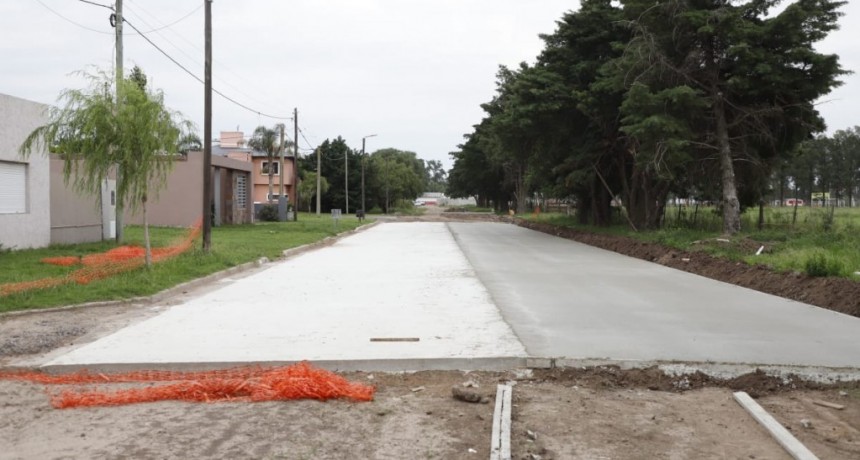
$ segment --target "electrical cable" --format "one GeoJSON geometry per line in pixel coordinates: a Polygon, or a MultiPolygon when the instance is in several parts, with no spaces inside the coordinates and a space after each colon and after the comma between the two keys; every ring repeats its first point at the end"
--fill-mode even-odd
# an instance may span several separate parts
{"type": "MultiPolygon", "coordinates": [[[[199,77],[180,63],[178,61],[156,44],[129,21],[124,19],[124,22],[140,34],[140,36],[144,39],[172,62],[196,80],[201,83],[205,84],[204,80],[199,77]]],[[[257,115],[272,119],[283,120],[292,120],[292,117],[287,117],[268,114],[254,109],[240,102],[239,102],[214,88],[212,88],[212,91],[228,101],[257,115]]]]}
{"type": "MultiPolygon", "coordinates": [[[[53,9],[40,0],[35,0],[35,1],[54,14],[60,18],[80,28],[93,32],[101,34],[114,35],[114,33],[102,31],[95,29],[89,27],[79,23],[66,17],[53,9]]],[[[103,5],[97,5],[100,6],[105,6],[103,5]]]]}
{"type": "Polygon", "coordinates": [[[300,126],[298,129],[299,133],[306,143],[311,150],[315,150],[315,149],[307,139],[305,136],[304,132],[300,126]]]}
{"type": "MultiPolygon", "coordinates": [[[[247,88],[256,86],[247,84],[247,79],[242,76],[217,60],[212,60],[213,70],[218,70],[217,74],[220,75],[216,79],[219,86],[225,86],[230,88],[232,92],[237,93],[246,99],[254,102],[258,106],[269,109],[275,108],[269,102],[261,100],[246,92],[240,87],[231,83],[222,76],[222,70],[234,76],[240,84],[247,88]]],[[[133,0],[126,0],[126,10],[130,10],[135,16],[138,16],[143,23],[157,31],[164,29],[164,27],[155,27],[161,22],[159,18],[133,0]],[[149,23],[140,13],[144,14],[157,23],[155,24],[149,23]],[[135,6],[129,8],[129,4],[135,6]]],[[[160,37],[174,48],[187,57],[201,68],[205,66],[198,59],[190,54],[186,53],[184,49],[177,45],[162,33],[156,32],[160,37]]],[[[204,51],[198,46],[183,35],[172,29],[168,29],[168,31],[190,46],[194,50],[198,52],[197,55],[203,55],[204,51]]]]}

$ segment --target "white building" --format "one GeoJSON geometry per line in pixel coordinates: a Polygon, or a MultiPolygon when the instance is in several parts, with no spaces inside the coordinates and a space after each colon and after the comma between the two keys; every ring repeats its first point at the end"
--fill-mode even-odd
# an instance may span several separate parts
{"type": "Polygon", "coordinates": [[[48,246],[51,240],[50,197],[50,168],[47,153],[43,151],[34,151],[26,160],[18,154],[18,148],[31,131],[47,122],[45,110],[47,106],[0,93],[0,244],[3,249],[19,249],[48,246]]]}

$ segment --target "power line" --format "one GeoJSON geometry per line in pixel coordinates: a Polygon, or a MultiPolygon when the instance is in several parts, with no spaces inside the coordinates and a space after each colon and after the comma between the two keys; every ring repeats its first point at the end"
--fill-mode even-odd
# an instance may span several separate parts
{"type": "Polygon", "coordinates": [[[115,9],[111,6],[98,3],[88,0],[78,0],[81,2],[101,7],[108,9],[112,11],[115,9]]]}
{"type": "Polygon", "coordinates": [[[305,136],[304,131],[299,126],[299,133],[306,143],[308,145],[309,149],[313,150],[315,149],[307,139],[305,136]]]}
{"type": "MultiPolygon", "coordinates": [[[[42,6],[62,19],[76,26],[89,31],[101,34],[114,35],[114,32],[108,32],[95,29],[84,25],[72,20],[55,10],[51,8],[40,0],[35,0],[42,6]]],[[[142,33],[150,33],[169,28],[186,19],[203,7],[202,2],[200,5],[188,13],[176,20],[159,28],[155,28],[142,33]]],[[[100,7],[114,11],[114,7],[87,0],[79,0],[80,2],[100,7]]],[[[135,34],[122,34],[125,35],[137,35],[135,34]]]]}
{"type": "MultiPolygon", "coordinates": [[[[158,17],[150,12],[136,1],[129,0],[129,3],[133,4],[134,8],[128,8],[128,3],[126,3],[126,9],[131,9],[133,14],[139,17],[147,26],[152,28],[157,31],[164,29],[165,27],[155,28],[161,21],[158,17]],[[153,20],[156,24],[151,24],[138,13],[138,10],[153,20]]],[[[219,84],[231,88],[233,93],[238,93],[246,99],[252,101],[259,107],[267,108],[268,111],[274,107],[269,102],[260,100],[242,89],[238,86],[231,83],[220,74],[222,72],[217,72],[219,84]]],[[[246,79],[230,68],[219,61],[212,60],[213,67],[217,66],[218,69],[223,70],[236,77],[240,85],[247,87],[252,87],[255,85],[249,85],[246,79]]],[[[177,45],[164,34],[157,32],[161,38],[193,62],[202,68],[203,64],[196,58],[177,45]]],[[[183,35],[172,29],[167,30],[199,53],[196,55],[203,55],[204,51],[198,46],[183,35]]]]}
{"type": "MultiPolygon", "coordinates": [[[[97,33],[111,35],[115,33],[102,31],[95,29],[89,27],[79,23],[66,17],[53,9],[40,0],[35,0],[42,6],[60,18],[80,28],[91,31],[97,33]]],[[[99,6],[103,6],[105,5],[100,5],[96,4],[99,6]]],[[[91,3],[90,1],[86,3],[91,3]]]]}
{"type": "MultiPolygon", "coordinates": [[[[204,81],[184,66],[162,49],[130,22],[128,20],[124,20],[124,22],[137,32],[143,38],[172,62],[183,70],[200,83],[204,83],[204,81]]],[[[236,105],[260,116],[273,119],[284,120],[292,120],[292,117],[286,117],[268,114],[254,109],[240,102],[213,88],[212,91],[220,96],[236,105]]]]}
{"type": "Polygon", "coordinates": [[[186,19],[201,9],[204,5],[202,2],[198,7],[194,9],[185,15],[174,21],[161,27],[153,29],[149,31],[145,32],[146,33],[158,32],[159,31],[170,28],[186,19]]]}

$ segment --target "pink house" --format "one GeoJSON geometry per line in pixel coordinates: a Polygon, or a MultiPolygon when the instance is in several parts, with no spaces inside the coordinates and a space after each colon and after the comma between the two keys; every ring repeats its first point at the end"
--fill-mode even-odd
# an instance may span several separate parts
{"type": "Polygon", "coordinates": [[[291,152],[285,152],[284,164],[281,164],[279,155],[275,156],[272,162],[273,174],[273,187],[271,198],[268,191],[269,176],[269,161],[267,153],[255,151],[248,147],[243,132],[239,131],[221,131],[220,146],[213,148],[213,155],[222,155],[228,158],[252,163],[251,182],[251,194],[253,203],[258,207],[270,202],[277,203],[280,189],[281,179],[283,174],[284,193],[294,205],[295,191],[294,183],[295,171],[295,159],[291,152]]]}

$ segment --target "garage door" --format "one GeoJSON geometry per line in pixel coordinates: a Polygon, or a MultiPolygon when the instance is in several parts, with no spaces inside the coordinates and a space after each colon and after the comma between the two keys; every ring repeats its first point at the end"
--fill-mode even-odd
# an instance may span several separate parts
{"type": "Polygon", "coordinates": [[[27,211],[26,206],[26,179],[27,165],[19,163],[0,162],[0,214],[24,213],[27,211]]]}

